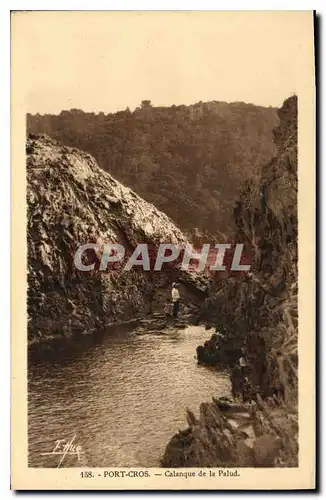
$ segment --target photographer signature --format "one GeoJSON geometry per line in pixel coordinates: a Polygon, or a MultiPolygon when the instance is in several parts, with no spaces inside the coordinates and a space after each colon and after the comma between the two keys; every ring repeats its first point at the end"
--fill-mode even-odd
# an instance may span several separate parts
{"type": "Polygon", "coordinates": [[[78,460],[80,460],[83,453],[81,446],[80,446],[75,443],[76,433],[71,440],[62,439],[56,440],[53,449],[49,452],[45,452],[41,453],[42,456],[51,455],[56,455],[60,457],[59,464],[58,462],[57,468],[59,468],[66,456],[74,455],[78,457],[78,460]]]}

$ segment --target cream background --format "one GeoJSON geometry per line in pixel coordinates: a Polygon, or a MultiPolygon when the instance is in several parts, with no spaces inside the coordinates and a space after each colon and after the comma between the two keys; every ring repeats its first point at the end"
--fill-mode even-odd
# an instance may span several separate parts
{"type": "Polygon", "coordinates": [[[276,12],[254,12],[248,13],[235,13],[223,12],[212,14],[203,12],[137,13],[106,12],[98,13],[59,12],[50,14],[46,12],[22,13],[14,15],[13,27],[24,31],[21,37],[24,71],[28,78],[24,81],[27,111],[34,113],[58,113],[63,109],[80,108],[86,111],[97,111],[111,112],[129,107],[133,109],[144,99],[149,99],[156,105],[188,104],[203,100],[242,101],[269,106],[280,106],[285,98],[296,92],[301,74],[302,66],[297,53],[306,42],[306,13],[276,12]]]}
{"type": "Polygon", "coordinates": [[[310,488],[314,486],[315,454],[314,436],[315,422],[314,352],[315,344],[315,260],[315,114],[313,20],[311,12],[80,12],[69,12],[17,12],[12,15],[12,280],[12,489],[275,489],[310,488]],[[187,104],[201,100],[239,100],[258,104],[279,106],[291,93],[297,93],[299,101],[299,274],[300,451],[299,469],[242,469],[240,478],[230,478],[185,480],[151,476],[145,480],[80,479],[78,469],[28,469],[27,461],[26,245],[25,112],[58,112],[75,107],[90,111],[111,111],[137,106],[142,99],[151,99],[154,105],[187,104]]]}

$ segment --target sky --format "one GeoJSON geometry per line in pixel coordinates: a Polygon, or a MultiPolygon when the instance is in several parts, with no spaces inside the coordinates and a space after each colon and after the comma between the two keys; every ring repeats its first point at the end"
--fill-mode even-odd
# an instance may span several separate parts
{"type": "Polygon", "coordinates": [[[189,104],[200,101],[242,101],[267,106],[280,106],[285,98],[299,91],[301,74],[307,67],[302,67],[300,53],[312,50],[312,12],[264,11],[258,12],[23,12],[14,13],[12,21],[12,51],[15,64],[19,66],[26,110],[32,113],[58,113],[64,109],[76,108],[88,111],[108,113],[127,108],[134,109],[145,99],[150,100],[154,106],[169,106],[173,104],[189,104]]]}

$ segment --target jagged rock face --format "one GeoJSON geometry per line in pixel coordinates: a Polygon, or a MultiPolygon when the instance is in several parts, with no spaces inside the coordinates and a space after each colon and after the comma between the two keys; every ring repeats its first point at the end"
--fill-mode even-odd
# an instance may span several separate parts
{"type": "Polygon", "coordinates": [[[286,389],[286,395],[297,389],[297,329],[298,325],[297,302],[297,98],[293,96],[285,101],[278,113],[281,122],[274,133],[274,139],[278,150],[276,156],[264,167],[261,178],[246,185],[235,209],[234,214],[238,232],[237,241],[242,241],[252,250],[252,278],[243,276],[238,280],[231,278],[223,283],[218,284],[205,304],[204,313],[211,323],[228,330],[227,342],[243,342],[251,369],[251,383],[265,397],[278,388],[286,389]]]}
{"type": "MultiPolygon", "coordinates": [[[[292,97],[285,102],[279,112],[280,124],[274,135],[278,153],[272,161],[264,167],[261,178],[254,183],[247,183],[235,211],[235,218],[238,231],[237,240],[244,242],[253,253],[252,266],[253,277],[243,275],[237,279],[232,276],[222,282],[216,282],[202,310],[202,315],[210,325],[215,325],[223,334],[215,356],[211,343],[207,349],[213,364],[223,362],[231,366],[232,395],[251,402],[249,411],[259,408],[250,418],[254,438],[250,439],[239,430],[243,428],[243,421],[234,429],[226,419],[236,417],[232,414],[227,417],[227,410],[222,416],[213,403],[203,403],[200,408],[200,415],[197,420],[188,410],[188,428],[172,437],[161,460],[164,467],[270,467],[274,466],[298,467],[297,377],[297,329],[298,325],[297,306],[297,97],[292,97]],[[237,357],[233,360],[233,354],[241,352],[236,356],[246,356],[247,366],[240,368],[237,357]],[[281,396],[277,402],[268,398],[263,405],[260,395],[267,397],[273,395],[281,396]],[[216,360],[222,354],[225,358],[216,360]]],[[[204,361],[210,363],[209,356],[204,356],[204,361]]]]}
{"type": "Polygon", "coordinates": [[[259,401],[258,406],[232,405],[235,411],[221,411],[213,397],[213,402],[200,404],[199,419],[189,410],[187,410],[188,427],[174,435],[167,446],[161,461],[162,466],[168,468],[191,467],[292,467],[297,466],[297,451],[292,441],[292,435],[297,426],[296,422],[286,423],[284,417],[280,420],[278,416],[278,411],[274,408],[267,408],[259,401]]]}
{"type": "MultiPolygon", "coordinates": [[[[58,336],[69,336],[75,332],[84,332],[111,322],[132,318],[149,310],[157,287],[168,284],[180,274],[175,268],[170,274],[141,272],[135,268],[124,272],[122,266],[108,272],[99,271],[97,266],[93,272],[86,273],[77,270],[74,264],[74,255],[79,245],[92,242],[101,245],[105,243],[121,243],[131,253],[139,242],[154,245],[161,243],[186,243],[186,238],[167,216],[145,201],[101,169],[90,155],[78,150],[63,146],[46,136],[32,136],[28,138],[26,148],[27,160],[28,252],[28,333],[30,342],[58,336]]],[[[186,282],[194,284],[196,280],[190,276],[184,276],[186,282]]]]}

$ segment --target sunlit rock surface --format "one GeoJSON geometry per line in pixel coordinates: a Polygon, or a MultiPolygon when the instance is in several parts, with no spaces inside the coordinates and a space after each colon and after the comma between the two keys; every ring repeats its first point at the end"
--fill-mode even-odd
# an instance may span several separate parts
{"type": "Polygon", "coordinates": [[[124,265],[118,265],[109,272],[99,271],[99,263],[104,243],[121,243],[126,251],[126,256],[130,256],[138,243],[147,243],[154,253],[160,243],[186,244],[187,240],[182,233],[165,214],[114,179],[111,175],[99,168],[96,162],[90,155],[76,149],[63,146],[49,137],[29,135],[26,146],[27,161],[28,253],[28,334],[30,342],[60,336],[69,336],[73,333],[82,333],[112,322],[127,320],[149,312],[156,301],[157,291],[170,287],[173,280],[180,279],[191,296],[205,294],[207,285],[205,279],[194,274],[181,273],[178,266],[171,266],[167,272],[143,272],[139,265],[129,271],[123,271],[124,265]],[[86,263],[95,263],[95,271],[81,272],[74,266],[74,256],[79,245],[96,242],[99,251],[90,250],[85,253],[86,263]]]}

